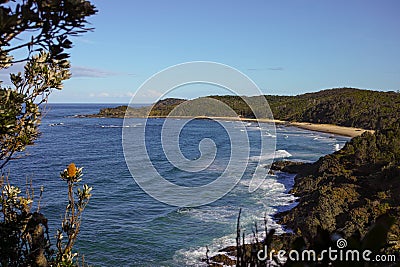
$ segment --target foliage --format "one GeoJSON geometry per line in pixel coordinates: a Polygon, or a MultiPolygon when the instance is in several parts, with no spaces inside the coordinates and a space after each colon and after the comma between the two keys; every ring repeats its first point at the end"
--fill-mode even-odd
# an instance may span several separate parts
{"type": "Polygon", "coordinates": [[[39,135],[38,126],[40,122],[40,115],[39,108],[40,104],[45,103],[52,89],[62,89],[62,82],[70,77],[68,55],[65,50],[72,47],[72,43],[69,38],[88,31],[86,17],[95,14],[96,10],[90,2],[81,0],[41,1],[23,0],[19,1],[0,1],[0,69],[9,68],[13,63],[27,61],[23,73],[9,74],[13,87],[3,87],[0,80],[0,142],[1,147],[0,158],[0,171],[15,153],[23,150],[28,145],[32,144],[39,135]],[[12,53],[27,47],[28,52],[26,57],[15,60],[12,53]]]}
{"type": "MultiPolygon", "coordinates": [[[[236,114],[244,118],[255,118],[255,113],[270,116],[270,111],[261,110],[262,104],[257,105],[257,103],[262,103],[261,98],[265,97],[269,103],[271,111],[275,119],[290,121],[333,124],[343,126],[355,127],[367,129],[384,129],[389,128],[400,121],[400,94],[395,92],[384,92],[351,88],[338,88],[334,89],[324,90],[314,93],[310,93],[294,96],[282,96],[270,95],[249,97],[228,95],[222,96],[215,95],[207,97],[221,101],[233,109],[236,114]],[[246,101],[252,103],[253,111],[246,102],[246,101]]],[[[197,100],[188,100],[171,98],[167,98],[159,101],[149,108],[144,111],[148,111],[151,107],[150,116],[158,116],[163,117],[168,116],[173,109],[178,105],[186,101],[193,102],[197,100]]],[[[133,117],[143,117],[143,111],[139,109],[129,108],[129,115],[133,117]]],[[[107,116],[112,113],[116,117],[123,117],[125,113],[117,113],[118,110],[108,109],[107,112],[100,113],[99,115],[107,116]]],[[[224,116],[224,110],[219,110],[215,107],[209,107],[204,110],[211,110],[213,112],[212,116],[224,116]]],[[[199,104],[198,109],[200,114],[204,109],[199,104]]]]}
{"type": "Polygon", "coordinates": [[[57,244],[56,242],[57,251],[56,260],[57,266],[74,266],[74,258],[78,254],[71,251],[78,235],[81,223],[82,214],[91,196],[91,190],[93,189],[86,184],[74,191],[74,189],[82,179],[82,168],[77,168],[73,162],[60,175],[62,179],[66,181],[68,185],[68,205],[67,205],[61,229],[57,231],[57,244]],[[65,234],[68,240],[64,241],[64,236],[65,234]],[[77,196],[77,199],[74,197],[77,196]]]}
{"type": "Polygon", "coordinates": [[[13,186],[7,181],[4,183],[3,176],[0,182],[2,189],[2,193],[0,199],[1,206],[0,237],[0,260],[1,266],[77,266],[77,260],[75,258],[77,254],[72,252],[72,248],[76,240],[81,223],[82,214],[91,196],[90,192],[93,189],[85,184],[74,192],[74,189],[81,180],[82,172],[82,168],[77,169],[72,162],[65,171],[61,173],[61,178],[67,182],[68,186],[68,202],[61,230],[59,229],[56,237],[57,247],[57,252],[54,256],[54,251],[51,247],[48,227],[46,218],[40,211],[40,203],[36,211],[32,211],[32,207],[34,200],[34,191],[31,184],[27,185],[25,196],[21,196],[21,188],[13,186]],[[63,233],[67,235],[67,241],[63,242],[64,238],[63,233]]]}
{"type": "Polygon", "coordinates": [[[20,188],[10,185],[8,181],[4,182],[4,175],[0,182],[2,189],[0,201],[1,205],[0,240],[0,258],[1,266],[24,266],[35,265],[44,266],[51,254],[48,233],[47,221],[41,213],[31,211],[33,200],[33,189],[28,187],[25,196],[22,196],[20,188]]]}
{"type": "Polygon", "coordinates": [[[4,168],[10,159],[30,145],[40,136],[39,127],[41,115],[40,106],[46,102],[52,90],[61,90],[63,81],[70,77],[68,55],[66,51],[72,47],[71,37],[88,31],[86,18],[96,13],[95,7],[88,1],[80,0],[48,0],[44,1],[34,0],[1,0],[0,5],[0,70],[9,68],[12,64],[25,62],[24,71],[15,74],[10,73],[11,86],[4,86],[0,80],[0,174],[2,178],[0,183],[2,194],[1,200],[0,233],[0,259],[2,266],[64,266],[76,265],[72,251],[72,247],[77,237],[82,213],[90,197],[90,188],[86,185],[77,191],[77,198],[75,202],[73,191],[81,175],[81,169],[77,169],[76,174],[67,173],[61,177],[67,180],[68,188],[68,204],[62,225],[62,229],[57,236],[57,254],[54,259],[48,236],[47,218],[38,210],[32,213],[33,191],[27,190],[26,196],[21,196],[21,190],[10,183],[8,174],[5,181],[4,168]],[[64,244],[61,233],[66,233],[68,243],[64,244]],[[21,56],[15,60],[14,55],[21,56]],[[27,49],[25,54],[21,49],[27,49]]]}
{"type": "Polygon", "coordinates": [[[40,118],[39,105],[47,101],[48,96],[53,88],[58,89],[62,89],[62,81],[70,77],[68,61],[61,61],[51,58],[49,53],[41,52],[37,55],[32,56],[26,65],[24,75],[20,73],[16,74],[9,74],[14,87],[13,89],[7,88],[0,88],[0,120],[1,124],[0,133],[1,146],[0,163],[0,169],[2,169],[15,152],[22,151],[28,145],[32,144],[39,134],[38,129],[40,118]]]}
{"type": "Polygon", "coordinates": [[[44,1],[36,0],[23,0],[15,1],[1,0],[0,5],[0,68],[8,67],[12,63],[27,61],[32,53],[46,50],[50,53],[50,58],[57,60],[64,60],[69,57],[65,50],[72,47],[72,43],[68,38],[88,31],[86,18],[96,13],[95,7],[89,1],[79,0],[48,0],[44,1]],[[29,55],[21,59],[15,60],[10,53],[22,48],[28,48],[29,55]],[[24,36],[27,32],[31,33],[29,37],[24,36]],[[13,40],[18,40],[18,44],[14,45],[13,40]],[[21,40],[21,36],[26,38],[26,40],[21,40]]]}
{"type": "Polygon", "coordinates": [[[266,96],[273,112],[275,118],[283,120],[316,123],[324,123],[368,129],[381,129],[390,128],[392,124],[399,122],[400,106],[400,94],[393,92],[384,92],[368,90],[363,90],[351,88],[338,88],[295,96],[287,96],[283,97],[277,96],[266,96]]]}
{"type": "Polygon", "coordinates": [[[149,116],[166,116],[177,106],[181,104],[186,101],[186,100],[174,98],[168,98],[166,99],[158,101],[155,105],[152,106],[149,116]]]}
{"type": "Polygon", "coordinates": [[[398,126],[392,125],[393,129],[377,131],[375,134],[365,133],[361,136],[353,138],[344,148],[333,154],[322,157],[315,163],[300,171],[296,177],[292,193],[300,197],[298,205],[291,210],[278,215],[280,222],[309,239],[315,236],[319,228],[332,232],[339,229],[345,237],[349,237],[358,231],[362,236],[366,233],[370,224],[374,222],[383,214],[388,214],[397,219],[386,238],[388,244],[394,242],[395,246],[387,246],[388,250],[398,251],[400,247],[400,199],[398,192],[400,191],[400,143],[399,139],[400,131],[398,126]]]}
{"type": "MultiPolygon", "coordinates": [[[[383,92],[368,90],[363,90],[352,88],[339,88],[335,89],[324,90],[314,93],[309,93],[296,96],[281,96],[265,95],[275,119],[291,121],[334,124],[342,126],[357,127],[367,129],[381,129],[390,128],[392,124],[400,121],[400,94],[393,92],[383,92]]],[[[218,98],[246,117],[252,117],[249,109],[241,98],[236,96],[219,96],[218,98]]]]}

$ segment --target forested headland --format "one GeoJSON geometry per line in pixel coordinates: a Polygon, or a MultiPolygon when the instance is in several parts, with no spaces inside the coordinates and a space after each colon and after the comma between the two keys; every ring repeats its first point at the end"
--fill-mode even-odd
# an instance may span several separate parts
{"type": "MultiPolygon", "coordinates": [[[[255,118],[254,113],[246,103],[244,99],[248,99],[252,102],[257,102],[257,98],[265,97],[267,100],[274,118],[279,120],[316,123],[329,124],[375,130],[389,127],[398,121],[400,112],[400,93],[394,92],[387,92],[349,88],[334,88],[312,93],[308,93],[295,96],[287,96],[269,95],[249,97],[224,95],[226,96],[207,96],[225,103],[234,110],[237,115],[243,118],[255,118]]],[[[175,107],[187,101],[195,101],[175,98],[168,98],[159,101],[153,105],[139,108],[124,106],[101,109],[99,113],[89,116],[106,117],[124,117],[126,112],[126,117],[146,117],[147,113],[151,117],[167,117],[175,107]]],[[[209,115],[221,116],[225,115],[223,112],[211,107],[205,108],[199,105],[197,114],[204,112],[203,116],[211,116],[209,115]]]]}

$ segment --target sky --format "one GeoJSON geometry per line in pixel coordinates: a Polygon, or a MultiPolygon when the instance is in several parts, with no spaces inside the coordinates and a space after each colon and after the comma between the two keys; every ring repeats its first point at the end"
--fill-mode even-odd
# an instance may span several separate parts
{"type": "MultiPolygon", "coordinates": [[[[170,66],[191,61],[212,61],[232,66],[252,79],[265,94],[293,95],[330,88],[352,87],[388,91],[400,90],[400,0],[377,1],[365,0],[342,1],[300,0],[296,1],[282,0],[254,0],[250,1],[222,0],[204,0],[200,1],[176,0],[117,1],[95,0],[91,1],[98,9],[98,14],[89,18],[94,31],[73,39],[74,47],[71,51],[72,78],[66,82],[63,91],[55,91],[50,97],[50,102],[111,103],[127,103],[138,89],[149,77],[170,66]]],[[[218,88],[205,85],[179,89],[167,96],[191,98],[208,94],[224,93],[218,88]]],[[[159,97],[161,89],[155,88],[140,100],[144,103],[148,103],[159,97]]]]}

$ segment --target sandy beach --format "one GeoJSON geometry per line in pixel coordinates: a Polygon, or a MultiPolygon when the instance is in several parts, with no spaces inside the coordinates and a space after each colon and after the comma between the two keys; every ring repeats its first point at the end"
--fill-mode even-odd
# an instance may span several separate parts
{"type": "MultiPolygon", "coordinates": [[[[372,130],[360,129],[362,128],[347,127],[329,124],[320,124],[304,122],[291,122],[279,120],[261,119],[257,120],[260,122],[272,122],[276,124],[282,124],[296,127],[309,130],[321,132],[334,134],[351,137],[355,137],[360,135],[367,131],[373,133],[375,132],[372,130]]],[[[252,119],[251,121],[257,121],[256,119],[252,119]]],[[[247,119],[243,119],[241,120],[248,121],[248,119],[247,119]]]]}
{"type": "MultiPolygon", "coordinates": [[[[315,131],[334,134],[351,137],[355,137],[360,135],[367,131],[373,133],[374,133],[374,130],[369,130],[358,128],[341,126],[329,124],[320,124],[304,122],[292,122],[280,120],[262,119],[241,118],[233,117],[195,117],[201,119],[211,119],[218,120],[237,121],[255,122],[266,123],[270,123],[281,124],[300,128],[315,131]]],[[[188,119],[193,117],[170,116],[167,118],[178,118],[183,119],[187,118],[188,119]]]]}
{"type": "Polygon", "coordinates": [[[355,137],[360,135],[367,131],[373,133],[375,132],[372,130],[367,130],[359,128],[347,127],[340,126],[329,124],[317,124],[302,122],[291,122],[288,124],[299,128],[301,128],[316,131],[335,134],[352,137],[355,137]]]}

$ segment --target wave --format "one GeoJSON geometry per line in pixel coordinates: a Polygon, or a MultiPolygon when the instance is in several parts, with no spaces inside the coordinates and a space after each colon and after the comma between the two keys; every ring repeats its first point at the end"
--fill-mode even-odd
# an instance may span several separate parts
{"type": "MultiPolygon", "coordinates": [[[[173,261],[181,266],[207,266],[204,260],[206,257],[206,250],[207,250],[205,246],[196,246],[198,247],[187,248],[176,251],[173,257],[173,261]]],[[[245,233],[245,243],[249,243],[254,242],[254,236],[252,232],[252,228],[254,227],[254,222],[257,222],[257,224],[260,229],[257,236],[258,239],[261,240],[265,238],[264,227],[264,217],[251,215],[243,217],[242,214],[241,225],[248,224],[248,227],[242,227],[242,231],[246,232],[245,233]]],[[[218,254],[223,254],[228,255],[223,252],[220,252],[221,249],[236,245],[236,234],[232,231],[234,233],[217,238],[213,239],[207,246],[209,250],[208,256],[210,257],[214,256],[218,254]]],[[[270,215],[266,215],[268,229],[275,229],[279,233],[283,233],[283,228],[272,220],[270,215]]],[[[235,215],[237,216],[237,210],[235,215]]],[[[234,257],[228,256],[234,259],[234,257]]]]}
{"type": "Polygon", "coordinates": [[[238,214],[238,210],[237,207],[229,206],[220,206],[216,207],[198,208],[181,208],[176,211],[180,214],[184,214],[188,215],[193,218],[197,219],[203,222],[220,223],[227,223],[229,224],[234,221],[238,214]]]}
{"type": "MultiPolygon", "coordinates": [[[[280,181],[276,177],[268,176],[263,182],[257,190],[259,191],[255,195],[255,203],[264,205],[264,210],[272,214],[276,212],[276,209],[271,207],[282,207],[290,205],[294,203],[297,198],[291,194],[287,193],[290,186],[286,185],[280,181]]],[[[250,180],[241,180],[240,184],[246,187],[248,187],[250,183],[250,180]]]]}
{"type": "MultiPolygon", "coordinates": [[[[279,211],[277,207],[288,209],[296,205],[295,200],[297,199],[293,195],[286,193],[287,189],[285,185],[275,178],[268,177],[255,194],[254,192],[251,198],[256,207],[243,210],[240,223],[242,232],[245,232],[245,243],[250,243],[255,241],[252,232],[255,222],[260,230],[256,237],[261,240],[265,237],[264,226],[264,215],[267,222],[267,229],[275,229],[278,234],[284,233],[286,230],[273,219],[273,215],[279,211]]],[[[181,208],[176,212],[183,214],[199,219],[203,222],[216,223],[222,223],[230,226],[236,223],[238,212],[237,207],[233,206],[205,207],[198,208],[181,208]]],[[[176,251],[173,257],[173,262],[181,266],[207,266],[204,262],[206,255],[206,250],[205,245],[181,249],[176,251]]],[[[211,257],[218,254],[224,254],[220,250],[227,247],[236,245],[236,235],[235,230],[221,237],[215,238],[207,244],[209,251],[208,256],[211,257]]],[[[249,179],[239,181],[239,187],[246,188],[251,183],[249,179]]],[[[281,151],[277,153],[287,154],[281,151]]]]}
{"type": "Polygon", "coordinates": [[[293,155],[288,152],[289,151],[283,150],[277,150],[275,153],[275,158],[285,158],[290,157],[293,155]]]}
{"type": "Polygon", "coordinates": [[[276,138],[276,135],[272,135],[271,133],[267,132],[261,136],[273,137],[271,138],[276,138]]]}
{"type": "Polygon", "coordinates": [[[100,125],[101,128],[134,128],[142,125],[142,123],[135,123],[137,124],[129,125],[100,125]]]}
{"type": "Polygon", "coordinates": [[[339,151],[341,149],[340,144],[336,143],[338,144],[334,144],[334,149],[335,151],[339,151]]]}
{"type": "MultiPolygon", "coordinates": [[[[280,191],[284,191],[286,186],[281,183],[277,182],[277,180],[276,179],[266,178],[263,182],[258,189],[270,192],[280,191]]],[[[250,181],[252,180],[243,180],[239,182],[241,183],[240,184],[247,187],[250,185],[250,181]]]]}
{"type": "Polygon", "coordinates": [[[52,127],[57,126],[64,126],[64,123],[60,122],[61,123],[52,123],[48,125],[52,127]]]}
{"type": "Polygon", "coordinates": [[[293,156],[288,151],[284,150],[276,150],[275,153],[271,154],[269,154],[258,156],[253,156],[249,158],[251,162],[252,161],[256,161],[256,162],[260,161],[264,161],[272,159],[283,158],[287,158],[293,156]]]}
{"type": "Polygon", "coordinates": [[[263,129],[258,126],[246,126],[247,131],[258,131],[263,129]]]}
{"type": "Polygon", "coordinates": [[[314,142],[315,141],[328,142],[334,142],[336,139],[333,137],[328,137],[320,136],[316,136],[318,137],[313,137],[314,142]]]}

